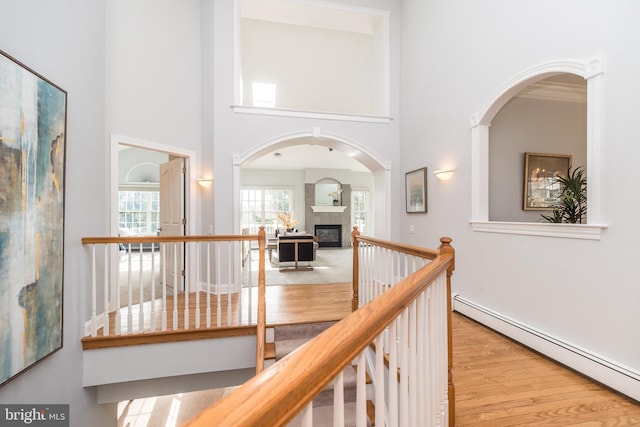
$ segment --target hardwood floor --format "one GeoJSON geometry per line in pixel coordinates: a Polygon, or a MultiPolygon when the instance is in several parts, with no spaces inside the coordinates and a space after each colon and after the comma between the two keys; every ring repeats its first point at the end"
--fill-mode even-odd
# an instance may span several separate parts
{"type": "Polygon", "coordinates": [[[453,313],[453,379],[456,390],[456,425],[480,427],[521,426],[640,426],[640,404],[606,388],[579,374],[562,366],[491,330],[459,314],[453,313]]]}
{"type": "MultiPolygon", "coordinates": [[[[601,385],[459,314],[453,313],[453,379],[456,391],[456,425],[461,426],[488,427],[517,426],[640,426],[640,404],[601,385]]],[[[351,312],[351,284],[267,286],[267,325],[271,325],[339,320],[351,312]]],[[[190,298],[190,305],[196,301],[190,298]]]]}

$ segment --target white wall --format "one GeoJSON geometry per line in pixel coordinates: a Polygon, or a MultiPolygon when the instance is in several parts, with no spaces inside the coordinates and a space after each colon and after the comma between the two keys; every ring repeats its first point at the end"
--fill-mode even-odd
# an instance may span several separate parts
{"type": "Polygon", "coordinates": [[[113,133],[162,144],[198,151],[201,144],[201,110],[200,93],[201,85],[200,0],[177,1],[173,0],[111,0],[106,2],[107,86],[107,131],[113,133]]]}
{"type": "Polygon", "coordinates": [[[96,405],[96,390],[82,388],[82,367],[81,326],[88,313],[88,273],[82,261],[87,255],[80,242],[82,236],[104,235],[107,223],[106,198],[107,178],[105,160],[107,154],[104,121],[105,76],[104,47],[104,1],[61,0],[54,3],[30,0],[18,2],[2,2],[3,23],[0,27],[1,49],[68,91],[65,190],[65,216],[63,348],[0,388],[0,401],[4,403],[28,404],[35,403],[70,404],[71,426],[114,426],[116,414],[115,405],[96,405]]]}
{"type": "Polygon", "coordinates": [[[618,1],[615,5],[594,0],[582,1],[578,9],[572,1],[544,1],[528,4],[503,0],[472,1],[408,0],[403,2],[402,125],[402,165],[407,171],[424,164],[434,169],[447,162],[453,162],[457,170],[451,181],[444,183],[429,179],[429,214],[403,217],[402,223],[414,222],[417,232],[411,235],[403,225],[401,240],[434,247],[440,235],[450,235],[457,252],[456,271],[453,277],[454,291],[480,305],[631,370],[636,376],[640,371],[640,346],[635,338],[640,320],[640,292],[634,268],[638,252],[634,243],[640,235],[640,224],[637,218],[640,200],[628,196],[640,150],[636,135],[635,99],[640,95],[640,57],[630,53],[640,48],[640,11],[634,1],[618,1]],[[604,66],[603,91],[602,206],[604,220],[609,226],[599,241],[473,232],[468,222],[471,214],[471,152],[470,117],[483,109],[497,90],[516,75],[537,65],[561,58],[586,60],[601,54],[604,66]]]}
{"type": "Polygon", "coordinates": [[[586,166],[586,141],[587,137],[586,104],[521,98],[514,98],[500,110],[491,123],[490,132],[489,157],[490,170],[489,177],[489,219],[493,221],[519,221],[542,222],[541,213],[548,215],[550,211],[526,211],[522,209],[524,162],[524,152],[572,155],[572,167],[586,166]]]}
{"type": "Polygon", "coordinates": [[[383,69],[382,56],[376,53],[382,49],[373,35],[360,34],[263,21],[244,18],[241,25],[241,32],[244,105],[252,106],[252,82],[276,83],[276,107],[280,108],[313,111],[325,111],[358,114],[383,115],[385,106],[381,103],[384,86],[379,69],[383,69]]]}
{"type": "MultiPolygon", "coordinates": [[[[215,199],[214,204],[215,232],[221,234],[233,232],[235,214],[229,207],[229,202],[234,199],[232,179],[241,179],[233,176],[233,157],[241,157],[255,148],[292,134],[303,132],[311,132],[312,127],[320,127],[322,135],[335,135],[367,148],[378,157],[396,166],[399,162],[399,154],[397,148],[399,125],[397,119],[387,124],[285,117],[276,117],[235,113],[231,107],[234,102],[234,40],[233,1],[224,1],[204,0],[205,3],[213,2],[213,12],[209,17],[214,20],[203,25],[207,26],[214,25],[214,50],[204,52],[205,56],[212,55],[214,61],[213,86],[214,96],[208,91],[203,92],[204,98],[213,100],[213,119],[216,124],[213,130],[215,183],[215,199]]],[[[352,0],[340,2],[374,8],[391,10],[391,43],[393,54],[391,60],[391,86],[393,95],[391,101],[391,115],[397,117],[399,113],[397,96],[399,85],[398,79],[400,19],[400,2],[396,0],[356,1],[352,0]]]]}

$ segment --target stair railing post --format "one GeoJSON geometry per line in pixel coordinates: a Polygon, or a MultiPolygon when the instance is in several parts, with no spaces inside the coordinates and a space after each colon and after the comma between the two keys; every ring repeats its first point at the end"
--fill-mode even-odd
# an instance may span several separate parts
{"type": "Polygon", "coordinates": [[[452,338],[452,311],[451,288],[451,277],[455,268],[455,250],[451,245],[452,239],[448,237],[442,237],[440,240],[441,244],[439,248],[440,255],[450,254],[452,257],[452,261],[447,270],[446,281],[447,315],[447,329],[448,351],[448,391],[449,413],[449,426],[455,426],[455,390],[452,373],[453,363],[452,338]]]}
{"type": "Polygon", "coordinates": [[[352,311],[356,311],[359,306],[359,242],[358,237],[361,236],[357,226],[353,226],[353,230],[351,234],[351,238],[353,250],[352,283],[353,292],[352,305],[352,311]]]}

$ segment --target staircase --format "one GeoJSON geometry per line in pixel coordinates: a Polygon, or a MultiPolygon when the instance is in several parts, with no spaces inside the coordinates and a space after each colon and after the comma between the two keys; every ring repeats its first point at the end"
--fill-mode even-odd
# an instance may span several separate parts
{"type": "MultiPolygon", "coordinates": [[[[278,326],[274,327],[275,361],[278,361],[330,327],[337,322],[322,322],[318,323],[297,324],[278,326]]],[[[333,383],[331,383],[313,400],[313,427],[333,426],[333,383]]],[[[356,366],[348,366],[343,373],[345,411],[345,427],[356,426],[356,366]]],[[[375,419],[372,401],[367,401],[367,411],[369,420],[375,419]]],[[[301,415],[299,414],[288,426],[296,427],[301,425],[301,415]]],[[[367,384],[372,383],[370,378],[367,374],[367,384]]],[[[369,421],[367,425],[374,426],[373,422],[369,421]]]]}

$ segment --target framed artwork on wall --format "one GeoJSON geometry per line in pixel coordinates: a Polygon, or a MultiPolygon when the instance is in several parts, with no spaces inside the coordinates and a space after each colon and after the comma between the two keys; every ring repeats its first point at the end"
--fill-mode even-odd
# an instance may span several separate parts
{"type": "Polygon", "coordinates": [[[0,326],[0,385],[62,348],[63,294],[64,209],[67,93],[57,86],[0,50],[0,326]]]}
{"type": "Polygon", "coordinates": [[[405,176],[406,208],[407,213],[427,213],[427,168],[425,167],[406,173],[405,176]]]}
{"type": "Polygon", "coordinates": [[[559,197],[562,192],[562,188],[556,177],[566,177],[571,166],[572,156],[564,154],[524,153],[524,173],[523,210],[552,210],[559,197]]]}

